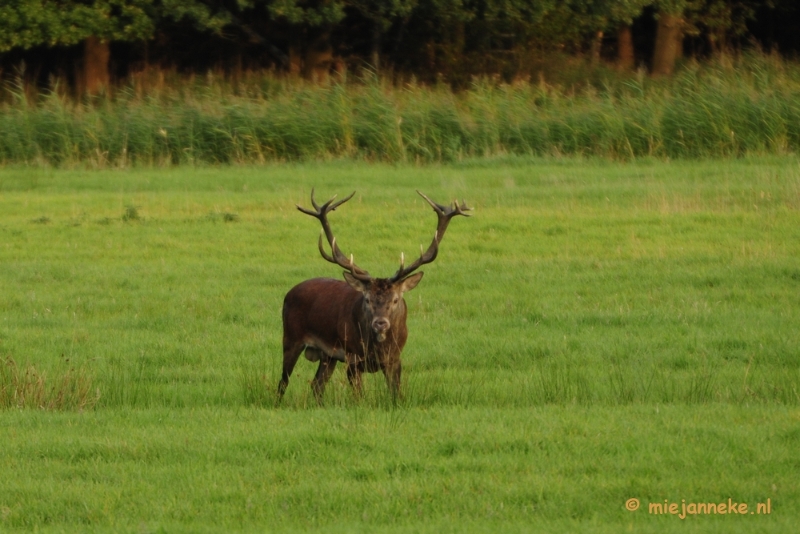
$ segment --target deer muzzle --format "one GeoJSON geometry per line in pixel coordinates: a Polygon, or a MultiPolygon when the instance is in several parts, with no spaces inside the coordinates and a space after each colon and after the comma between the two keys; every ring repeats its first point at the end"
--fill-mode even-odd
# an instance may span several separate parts
{"type": "Polygon", "coordinates": [[[391,325],[389,320],[383,317],[378,317],[373,320],[371,325],[373,330],[377,335],[380,342],[384,341],[386,337],[386,334],[389,329],[391,325]]]}

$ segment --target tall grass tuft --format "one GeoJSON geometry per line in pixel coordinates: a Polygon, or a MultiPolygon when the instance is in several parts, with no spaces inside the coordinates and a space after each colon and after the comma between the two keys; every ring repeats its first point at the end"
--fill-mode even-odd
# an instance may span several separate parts
{"type": "Polygon", "coordinates": [[[448,162],[471,157],[506,155],[589,155],[617,159],[646,157],[677,158],[723,157],[794,152],[800,148],[800,65],[771,56],[752,54],[700,64],[691,62],[671,80],[652,80],[642,74],[607,73],[605,80],[569,85],[549,84],[545,81],[500,84],[492,80],[475,80],[469,89],[456,93],[446,86],[425,87],[412,82],[397,86],[375,78],[316,86],[254,73],[231,82],[219,76],[183,77],[168,73],[134,77],[110,96],[74,102],[57,87],[35,98],[20,83],[0,89],[0,163],[104,166],[242,163],[339,158],[407,162],[448,162]]]}
{"type": "Polygon", "coordinates": [[[245,406],[272,407],[278,405],[277,394],[274,381],[274,372],[264,366],[254,366],[243,366],[240,370],[240,385],[242,393],[242,400],[245,406]]]}
{"type": "Polygon", "coordinates": [[[100,390],[93,387],[92,377],[84,371],[70,366],[55,376],[48,376],[46,372],[38,370],[33,366],[20,366],[10,357],[6,357],[0,364],[0,408],[35,408],[49,410],[76,410],[92,409],[100,398],[100,390]]]}

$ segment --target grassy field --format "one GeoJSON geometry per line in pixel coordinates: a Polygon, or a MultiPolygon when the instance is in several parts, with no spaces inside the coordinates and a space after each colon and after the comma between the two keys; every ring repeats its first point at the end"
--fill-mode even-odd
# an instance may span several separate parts
{"type": "Polygon", "coordinates": [[[0,530],[91,531],[315,530],[509,531],[784,532],[800,518],[797,448],[800,443],[800,163],[789,158],[616,164],[592,160],[483,159],[438,168],[340,163],[247,167],[82,171],[0,168],[0,432],[0,530]],[[430,240],[436,217],[413,191],[416,187],[441,202],[458,196],[476,208],[473,219],[455,219],[421,285],[408,295],[410,339],[403,355],[405,399],[397,406],[390,403],[382,376],[369,375],[362,401],[353,398],[340,369],[326,391],[325,407],[316,407],[308,383],[317,367],[301,359],[281,407],[273,405],[280,364],[280,308],[284,293],[303,278],[342,275],[315,250],[319,224],[294,210],[294,203],[307,204],[312,185],[320,198],[359,192],[330,218],[343,249],[374,274],[394,273],[402,250],[409,256],[430,240]],[[771,514],[677,516],[648,514],[648,503],[728,501],[756,505],[770,500],[771,514]],[[641,499],[639,511],[625,510],[629,498],[641,499]]]}

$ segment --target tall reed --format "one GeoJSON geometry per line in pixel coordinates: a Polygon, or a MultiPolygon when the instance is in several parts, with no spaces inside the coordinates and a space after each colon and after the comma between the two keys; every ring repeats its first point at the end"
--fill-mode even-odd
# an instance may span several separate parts
{"type": "Polygon", "coordinates": [[[796,152],[800,146],[800,65],[769,56],[753,55],[733,59],[723,58],[704,64],[688,63],[673,80],[652,80],[643,75],[610,75],[604,83],[567,86],[525,82],[510,85],[477,79],[469,90],[455,93],[445,86],[426,87],[412,83],[396,86],[376,78],[318,86],[257,73],[232,81],[216,76],[199,77],[161,76],[155,81],[135,77],[111,95],[75,102],[57,89],[33,99],[26,89],[7,85],[0,101],[0,163],[103,166],[241,163],[338,158],[349,158],[395,162],[445,162],[467,158],[508,154],[531,155],[587,155],[618,159],[645,157],[676,158],[719,157],[796,152]]]}

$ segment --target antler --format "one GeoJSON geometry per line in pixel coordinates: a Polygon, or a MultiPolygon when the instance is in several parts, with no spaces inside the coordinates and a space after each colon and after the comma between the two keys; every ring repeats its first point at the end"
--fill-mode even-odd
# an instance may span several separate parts
{"type": "Polygon", "coordinates": [[[460,206],[456,200],[454,200],[452,206],[444,206],[436,203],[418,190],[417,193],[421,196],[429,203],[436,213],[438,218],[437,229],[431,244],[428,248],[413,264],[408,267],[404,267],[404,255],[401,254],[401,260],[400,269],[389,279],[394,282],[406,277],[421,266],[434,261],[438,253],[438,246],[452,218],[457,215],[472,216],[465,211],[470,211],[474,208],[469,208],[463,200],[460,206]]]}
{"type": "Polygon", "coordinates": [[[367,271],[360,268],[354,264],[352,253],[349,259],[342,253],[337,244],[334,236],[327,219],[327,214],[349,200],[354,196],[355,192],[343,199],[334,203],[336,194],[328,201],[321,206],[316,203],[314,197],[314,190],[312,187],[311,196],[311,202],[314,208],[314,211],[306,209],[296,204],[297,209],[306,214],[315,217],[321,222],[324,233],[331,248],[331,253],[330,255],[324,250],[321,231],[318,245],[320,252],[324,259],[332,263],[336,264],[350,272],[353,276],[365,282],[371,280],[372,278],[367,271]]]}

